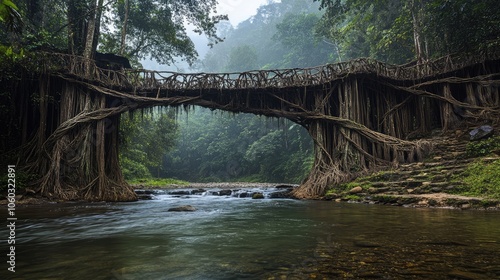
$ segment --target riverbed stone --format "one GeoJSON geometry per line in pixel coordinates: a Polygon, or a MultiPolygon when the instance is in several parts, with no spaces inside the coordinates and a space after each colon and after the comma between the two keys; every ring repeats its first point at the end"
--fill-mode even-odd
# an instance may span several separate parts
{"type": "Polygon", "coordinates": [[[223,190],[219,191],[219,196],[230,196],[232,194],[232,190],[228,190],[230,189],[226,190],[223,190]]]}
{"type": "Polygon", "coordinates": [[[190,205],[182,205],[184,206],[175,207],[168,209],[168,211],[172,212],[189,212],[196,211],[196,208],[190,205]]]}
{"type": "Polygon", "coordinates": [[[241,192],[243,193],[239,193],[238,197],[241,198],[245,198],[249,196],[248,192],[241,192]]]}
{"type": "Polygon", "coordinates": [[[252,199],[263,199],[264,197],[263,193],[257,192],[252,194],[252,199]]]}
{"type": "Polygon", "coordinates": [[[191,194],[191,192],[186,190],[187,191],[172,191],[168,193],[171,195],[187,195],[191,194]]]}
{"type": "Polygon", "coordinates": [[[192,189],[191,194],[201,194],[206,192],[206,190],[204,189],[196,189],[194,190],[193,191],[192,189]]]}
{"type": "Polygon", "coordinates": [[[290,198],[290,191],[288,190],[283,191],[273,192],[269,194],[269,198],[274,198],[272,199],[281,198],[290,198]]]}

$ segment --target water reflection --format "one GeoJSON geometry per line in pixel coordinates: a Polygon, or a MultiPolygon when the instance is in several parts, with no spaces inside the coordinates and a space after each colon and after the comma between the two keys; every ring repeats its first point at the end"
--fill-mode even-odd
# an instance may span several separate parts
{"type": "MultiPolygon", "coordinates": [[[[15,277],[22,279],[269,279],[339,278],[426,279],[458,278],[491,279],[500,278],[500,212],[417,209],[351,204],[336,204],[332,202],[234,198],[206,196],[183,198],[162,195],[156,200],[131,203],[99,204],[84,205],[78,204],[40,206],[18,209],[19,227],[17,231],[17,260],[15,277]],[[168,208],[184,204],[194,205],[199,211],[182,213],[168,212],[168,208]]],[[[3,228],[0,236],[8,236],[3,228]]],[[[4,280],[5,268],[0,274],[4,280]]]]}

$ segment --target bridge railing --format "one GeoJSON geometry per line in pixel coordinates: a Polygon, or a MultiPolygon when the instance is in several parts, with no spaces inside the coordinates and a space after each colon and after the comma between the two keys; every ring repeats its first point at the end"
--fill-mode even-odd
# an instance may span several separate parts
{"type": "Polygon", "coordinates": [[[303,68],[268,70],[260,70],[232,73],[182,73],[166,71],[153,71],[141,69],[137,70],[110,70],[97,67],[93,60],[87,60],[82,57],[65,54],[53,54],[45,53],[38,58],[46,71],[69,74],[79,78],[101,83],[108,86],[146,90],[156,89],[175,90],[217,89],[222,90],[263,88],[277,88],[318,86],[343,77],[350,74],[369,73],[393,79],[404,80],[415,80],[442,73],[456,70],[471,65],[480,63],[488,59],[500,59],[500,48],[493,49],[471,56],[462,55],[446,56],[439,59],[419,64],[399,65],[392,65],[368,58],[360,58],[349,61],[309,68],[303,68]]]}

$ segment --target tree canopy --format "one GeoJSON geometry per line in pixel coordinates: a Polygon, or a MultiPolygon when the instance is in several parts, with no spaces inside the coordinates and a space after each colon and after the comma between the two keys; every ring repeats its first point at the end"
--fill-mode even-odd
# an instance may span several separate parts
{"type": "MultiPolygon", "coordinates": [[[[171,63],[174,57],[182,57],[189,62],[193,61],[197,55],[194,45],[188,35],[188,28],[199,34],[205,34],[210,40],[210,45],[222,40],[216,34],[216,24],[222,20],[228,19],[226,15],[216,15],[216,8],[217,0],[192,1],[176,0],[163,0],[159,1],[145,0],[121,0],[105,2],[100,0],[16,0],[17,7],[9,0],[2,0],[0,7],[0,15],[10,28],[0,32],[6,35],[14,28],[19,28],[19,17],[25,18],[25,24],[23,35],[16,39],[16,45],[21,48],[30,49],[66,50],[71,53],[91,57],[96,49],[123,55],[136,60],[149,57],[161,63],[171,63]],[[15,12],[19,6],[19,14],[15,12]]],[[[6,36],[0,36],[1,44],[7,44],[6,36]]]]}
{"type": "Polygon", "coordinates": [[[458,52],[472,52],[492,41],[498,41],[500,34],[500,16],[496,11],[499,1],[491,0],[481,1],[459,0],[454,1],[444,0],[381,0],[373,1],[351,0],[313,0],[321,4],[320,8],[325,12],[320,23],[317,27],[317,33],[333,41],[339,42],[341,51],[345,60],[361,57],[371,57],[391,63],[403,63],[412,60],[420,61],[458,52]]]}

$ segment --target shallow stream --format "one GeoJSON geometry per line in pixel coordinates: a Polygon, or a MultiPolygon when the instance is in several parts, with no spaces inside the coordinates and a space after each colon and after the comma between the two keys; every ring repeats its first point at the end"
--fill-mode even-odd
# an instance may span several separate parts
{"type": "MultiPolygon", "coordinates": [[[[17,208],[16,249],[16,273],[7,272],[8,265],[3,261],[0,279],[252,279],[340,279],[344,278],[415,279],[500,279],[500,212],[468,211],[441,209],[420,209],[372,205],[280,199],[256,199],[204,194],[177,196],[157,193],[155,199],[128,203],[63,204],[21,207],[17,208]],[[168,212],[168,208],[190,204],[199,210],[193,212],[168,212]]],[[[4,226],[0,231],[2,248],[6,248],[8,232],[4,226]]],[[[6,211],[2,211],[1,218],[6,222],[6,211]]],[[[5,260],[6,249],[1,253],[5,260]]]]}

